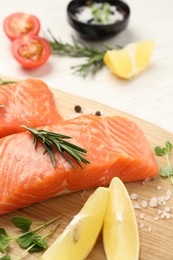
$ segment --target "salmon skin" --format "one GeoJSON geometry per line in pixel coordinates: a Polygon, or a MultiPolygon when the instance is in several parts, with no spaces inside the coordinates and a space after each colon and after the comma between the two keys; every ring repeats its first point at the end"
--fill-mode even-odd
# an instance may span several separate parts
{"type": "Polygon", "coordinates": [[[2,85],[0,87],[0,104],[4,106],[3,108],[0,108],[0,138],[15,133],[25,131],[20,125],[29,125],[33,127],[36,127],[44,125],[55,124],[61,119],[61,117],[56,110],[56,107],[53,95],[49,89],[46,84],[39,80],[27,79],[29,80],[20,81],[14,84],[2,85]]]}
{"type": "Polygon", "coordinates": [[[0,215],[19,209],[64,193],[101,186],[107,186],[113,177],[117,176],[124,182],[129,182],[143,180],[146,178],[151,178],[157,176],[158,170],[153,153],[141,129],[132,121],[126,118],[118,117],[107,117],[91,115],[82,115],[73,119],[62,121],[57,125],[50,126],[46,126],[44,130],[55,132],[73,137],[70,141],[75,144],[84,148],[88,151],[86,159],[90,161],[89,165],[82,164],[83,170],[78,165],[76,170],[57,152],[55,154],[57,165],[55,169],[53,166],[51,160],[48,154],[43,154],[44,150],[43,144],[39,143],[36,149],[34,147],[31,132],[25,132],[8,136],[0,140],[0,215]]]}

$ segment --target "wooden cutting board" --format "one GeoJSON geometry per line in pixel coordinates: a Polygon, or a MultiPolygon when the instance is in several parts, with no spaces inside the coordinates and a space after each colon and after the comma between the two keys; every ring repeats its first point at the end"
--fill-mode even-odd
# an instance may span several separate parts
{"type": "MultiPolygon", "coordinates": [[[[135,209],[137,220],[139,227],[141,249],[140,256],[140,260],[156,260],[160,259],[169,260],[173,259],[173,248],[172,244],[173,236],[173,197],[167,203],[156,208],[149,207],[145,208],[135,209]],[[172,218],[168,219],[162,219],[154,220],[155,217],[158,217],[158,210],[163,210],[165,206],[172,207],[171,212],[172,218]],[[141,219],[141,213],[145,214],[144,219],[141,219]],[[140,227],[141,223],[144,224],[144,228],[140,227]]],[[[18,215],[23,215],[31,218],[36,221],[46,221],[58,215],[61,215],[61,224],[53,236],[49,239],[49,243],[51,244],[71,220],[74,215],[78,213],[93,190],[89,190],[85,191],[81,191],[70,194],[60,196],[34,205],[7,215],[0,217],[0,227],[5,227],[9,233],[13,233],[17,231],[11,226],[11,217],[18,215]]],[[[173,134],[170,133],[159,127],[127,114],[123,112],[95,102],[87,99],[52,89],[57,103],[57,108],[65,119],[67,119],[77,115],[74,111],[74,105],[81,105],[83,113],[94,113],[99,110],[104,115],[119,115],[127,117],[135,121],[143,130],[150,144],[152,149],[157,145],[164,145],[165,141],[169,140],[173,142],[173,134]]],[[[139,182],[125,184],[130,194],[135,192],[138,196],[138,200],[132,202],[139,205],[143,199],[149,202],[152,197],[165,196],[168,190],[173,192],[173,188],[168,179],[164,179],[157,177],[156,179],[145,183],[139,182]],[[159,185],[162,190],[157,190],[159,185]]],[[[96,245],[87,259],[90,260],[104,260],[106,259],[103,248],[101,235],[100,234],[96,245]]],[[[9,252],[13,259],[23,251],[16,244],[12,244],[9,252]]],[[[38,259],[41,253],[36,253],[23,258],[27,260],[32,259],[38,259]]],[[[159,166],[162,166],[164,163],[163,159],[156,157],[159,166]]]]}

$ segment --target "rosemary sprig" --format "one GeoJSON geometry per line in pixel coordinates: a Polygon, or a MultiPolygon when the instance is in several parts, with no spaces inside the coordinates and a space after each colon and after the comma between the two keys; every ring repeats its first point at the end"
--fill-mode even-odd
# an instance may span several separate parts
{"type": "Polygon", "coordinates": [[[82,163],[89,164],[91,163],[82,156],[86,156],[87,151],[85,149],[75,145],[69,142],[65,141],[65,139],[71,139],[72,137],[52,132],[50,132],[43,130],[38,130],[34,128],[25,126],[21,126],[33,134],[33,142],[35,146],[35,150],[36,148],[38,143],[38,139],[42,143],[45,149],[44,153],[48,152],[54,167],[56,167],[56,160],[54,154],[54,150],[57,150],[70,164],[74,169],[77,169],[75,165],[70,158],[70,157],[74,159],[77,164],[82,168],[81,162],[82,163]]]}
{"type": "Polygon", "coordinates": [[[4,85],[9,84],[16,83],[16,81],[8,81],[0,79],[0,85],[4,85]]]}
{"type": "MultiPolygon", "coordinates": [[[[90,73],[94,75],[96,72],[104,66],[104,62],[103,59],[106,52],[108,50],[112,49],[112,48],[106,45],[103,45],[102,48],[96,48],[89,46],[82,42],[73,38],[73,43],[71,44],[67,43],[63,43],[62,41],[56,39],[53,35],[49,29],[48,31],[49,33],[52,39],[53,40],[48,40],[49,43],[51,47],[52,53],[53,54],[65,55],[67,56],[81,58],[86,58],[86,62],[83,64],[77,66],[73,66],[72,69],[74,69],[74,72],[78,73],[83,76],[85,77],[86,76],[90,73]]],[[[113,48],[115,49],[118,48],[118,49],[122,47],[118,46],[117,46],[113,48]]]]}
{"type": "Polygon", "coordinates": [[[93,57],[88,58],[86,62],[86,63],[75,66],[72,67],[73,70],[74,68],[75,73],[77,73],[83,76],[84,77],[86,77],[90,72],[93,75],[97,74],[95,73],[97,72],[103,67],[104,63],[103,59],[104,57],[105,52],[103,53],[97,54],[93,55],[93,57]]]}

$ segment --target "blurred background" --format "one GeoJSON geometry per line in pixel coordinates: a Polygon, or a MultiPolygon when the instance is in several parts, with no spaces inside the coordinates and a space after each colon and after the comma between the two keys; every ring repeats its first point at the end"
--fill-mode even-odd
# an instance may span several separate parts
{"type": "MultiPolygon", "coordinates": [[[[24,12],[36,15],[39,19],[41,23],[41,36],[48,37],[48,30],[49,28],[55,37],[65,42],[71,42],[73,36],[78,39],[78,35],[68,23],[66,9],[69,2],[68,0],[59,1],[55,0],[44,0],[40,1],[30,0],[0,0],[0,8],[1,12],[0,21],[0,74],[4,76],[9,76],[21,79],[30,78],[39,78],[46,82],[50,87],[86,97],[124,111],[149,121],[169,130],[173,132],[173,124],[172,120],[173,112],[172,106],[173,86],[173,36],[172,32],[173,16],[172,17],[173,4],[173,0],[151,0],[127,0],[126,3],[130,6],[131,14],[128,26],[125,30],[116,36],[104,42],[112,46],[119,45],[126,45],[132,42],[150,39],[154,40],[155,44],[150,66],[147,69],[143,74],[131,80],[122,80],[116,77],[104,66],[94,77],[90,76],[84,79],[80,76],[73,74],[71,67],[82,63],[82,59],[71,58],[52,55],[44,66],[33,70],[27,70],[21,67],[13,57],[11,53],[11,43],[3,31],[3,21],[9,15],[16,12],[24,12]]],[[[100,42],[88,42],[88,44],[98,47],[103,43],[100,42]]]]}

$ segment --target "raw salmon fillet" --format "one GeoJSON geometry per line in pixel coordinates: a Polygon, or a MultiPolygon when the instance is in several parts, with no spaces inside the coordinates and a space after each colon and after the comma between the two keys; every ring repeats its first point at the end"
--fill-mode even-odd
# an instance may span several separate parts
{"type": "Polygon", "coordinates": [[[91,115],[84,115],[73,119],[62,121],[59,125],[47,126],[43,129],[50,131],[72,136],[71,142],[88,150],[86,159],[90,161],[89,165],[82,164],[83,170],[78,165],[76,170],[58,153],[55,153],[57,164],[56,168],[54,168],[48,154],[43,154],[44,148],[40,142],[35,150],[31,133],[27,132],[11,135],[0,140],[0,215],[28,206],[32,204],[58,195],[76,190],[81,190],[99,186],[104,186],[108,185],[113,177],[118,176],[122,181],[127,182],[138,181],[147,178],[151,178],[157,175],[158,169],[151,149],[141,129],[133,122],[128,119],[120,117],[106,117],[91,115]]]}
{"type": "Polygon", "coordinates": [[[35,127],[57,123],[61,118],[61,117],[56,110],[56,106],[54,100],[53,94],[49,89],[46,84],[39,80],[27,79],[29,80],[20,81],[14,84],[2,85],[0,87],[0,104],[5,106],[4,108],[0,108],[0,138],[15,133],[25,131],[20,125],[29,125],[35,127]]]}

